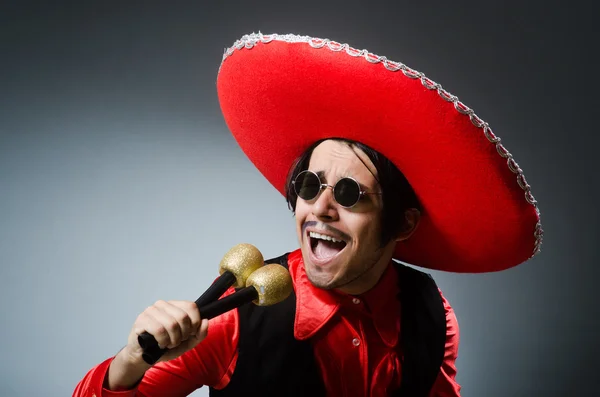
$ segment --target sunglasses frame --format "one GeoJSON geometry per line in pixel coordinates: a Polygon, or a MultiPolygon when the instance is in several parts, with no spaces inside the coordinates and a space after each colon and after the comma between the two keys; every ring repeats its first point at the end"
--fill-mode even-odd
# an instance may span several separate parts
{"type": "Polygon", "coordinates": [[[321,192],[327,188],[332,188],[333,198],[336,203],[342,207],[348,209],[353,207],[358,204],[361,198],[366,195],[370,194],[379,195],[383,194],[379,192],[369,192],[362,189],[360,183],[355,179],[351,177],[343,177],[338,180],[334,185],[322,183],[322,182],[319,176],[316,172],[308,170],[304,170],[297,174],[295,178],[292,182],[293,187],[295,192],[298,197],[306,201],[310,201],[316,199],[321,193],[321,192]],[[348,206],[343,205],[339,203],[335,196],[335,188],[341,180],[345,180],[343,179],[348,179],[354,182],[358,188],[359,194],[357,199],[352,205],[348,206]],[[299,176],[308,173],[309,173],[315,176],[320,185],[319,189],[313,198],[309,199],[305,199],[300,196],[296,188],[296,182],[299,176]]]}

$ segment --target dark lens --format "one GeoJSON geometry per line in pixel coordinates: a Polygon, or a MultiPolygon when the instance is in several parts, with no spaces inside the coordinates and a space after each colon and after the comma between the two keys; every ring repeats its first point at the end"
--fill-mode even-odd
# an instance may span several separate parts
{"type": "Polygon", "coordinates": [[[335,186],[334,193],[335,200],[341,205],[345,207],[350,207],[356,204],[360,197],[360,187],[356,181],[350,178],[341,178],[335,186]]]}
{"type": "Polygon", "coordinates": [[[318,176],[312,172],[308,171],[303,171],[296,177],[294,187],[297,195],[301,198],[305,200],[310,200],[316,197],[320,190],[321,185],[318,176]]]}

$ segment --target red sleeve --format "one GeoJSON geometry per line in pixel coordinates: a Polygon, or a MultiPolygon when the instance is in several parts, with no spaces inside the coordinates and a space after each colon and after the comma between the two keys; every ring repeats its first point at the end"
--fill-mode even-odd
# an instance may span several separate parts
{"type": "MultiPolygon", "coordinates": [[[[114,357],[108,359],[91,369],[77,385],[74,392],[73,397],[171,397],[186,396],[202,386],[212,387],[218,389],[224,388],[228,383],[234,370],[237,358],[237,346],[239,335],[238,323],[239,319],[237,310],[233,310],[209,320],[208,336],[193,349],[173,360],[156,364],[148,370],[136,388],[130,390],[117,392],[104,389],[102,386],[110,364],[114,357]]],[[[225,295],[234,292],[233,287],[225,295]]]]}
{"type": "Polygon", "coordinates": [[[440,372],[432,389],[429,397],[460,397],[461,386],[456,381],[456,377],[457,371],[455,363],[458,356],[459,342],[459,328],[457,319],[454,311],[447,300],[442,296],[446,317],[446,336],[445,355],[440,372]]]}

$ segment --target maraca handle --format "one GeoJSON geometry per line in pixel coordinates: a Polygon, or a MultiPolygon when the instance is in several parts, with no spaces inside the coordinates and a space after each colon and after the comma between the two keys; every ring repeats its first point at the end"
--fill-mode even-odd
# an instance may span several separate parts
{"type": "Polygon", "coordinates": [[[138,342],[144,351],[142,355],[143,360],[147,363],[151,365],[155,364],[162,356],[169,349],[160,349],[155,339],[150,333],[144,332],[138,336],[138,342]]]}
{"type": "Polygon", "coordinates": [[[138,342],[140,346],[143,350],[158,348],[158,343],[154,337],[153,335],[152,335],[147,332],[143,332],[142,334],[138,335],[138,342]]]}

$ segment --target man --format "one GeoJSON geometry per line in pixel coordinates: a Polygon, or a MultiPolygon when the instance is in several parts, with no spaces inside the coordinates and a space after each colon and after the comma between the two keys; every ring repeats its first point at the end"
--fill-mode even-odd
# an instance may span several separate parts
{"type": "Polygon", "coordinates": [[[300,249],[269,260],[288,268],[295,288],[287,300],[267,308],[248,305],[206,321],[193,302],[159,301],[137,317],[125,348],[87,373],[75,390],[75,396],[185,396],[201,386],[209,386],[213,396],[227,395],[432,396],[460,396],[455,367],[459,341],[458,324],[452,308],[428,275],[396,261],[400,260],[428,268],[456,272],[492,272],[518,265],[539,251],[542,238],[538,207],[518,165],[484,121],[435,82],[399,63],[331,41],[302,36],[253,34],[240,39],[225,54],[216,84],[225,121],[246,154],[273,186],[285,196],[295,216],[300,249]],[[156,365],[144,363],[136,336],[145,331],[155,336],[160,346],[170,348],[156,365]]]}

